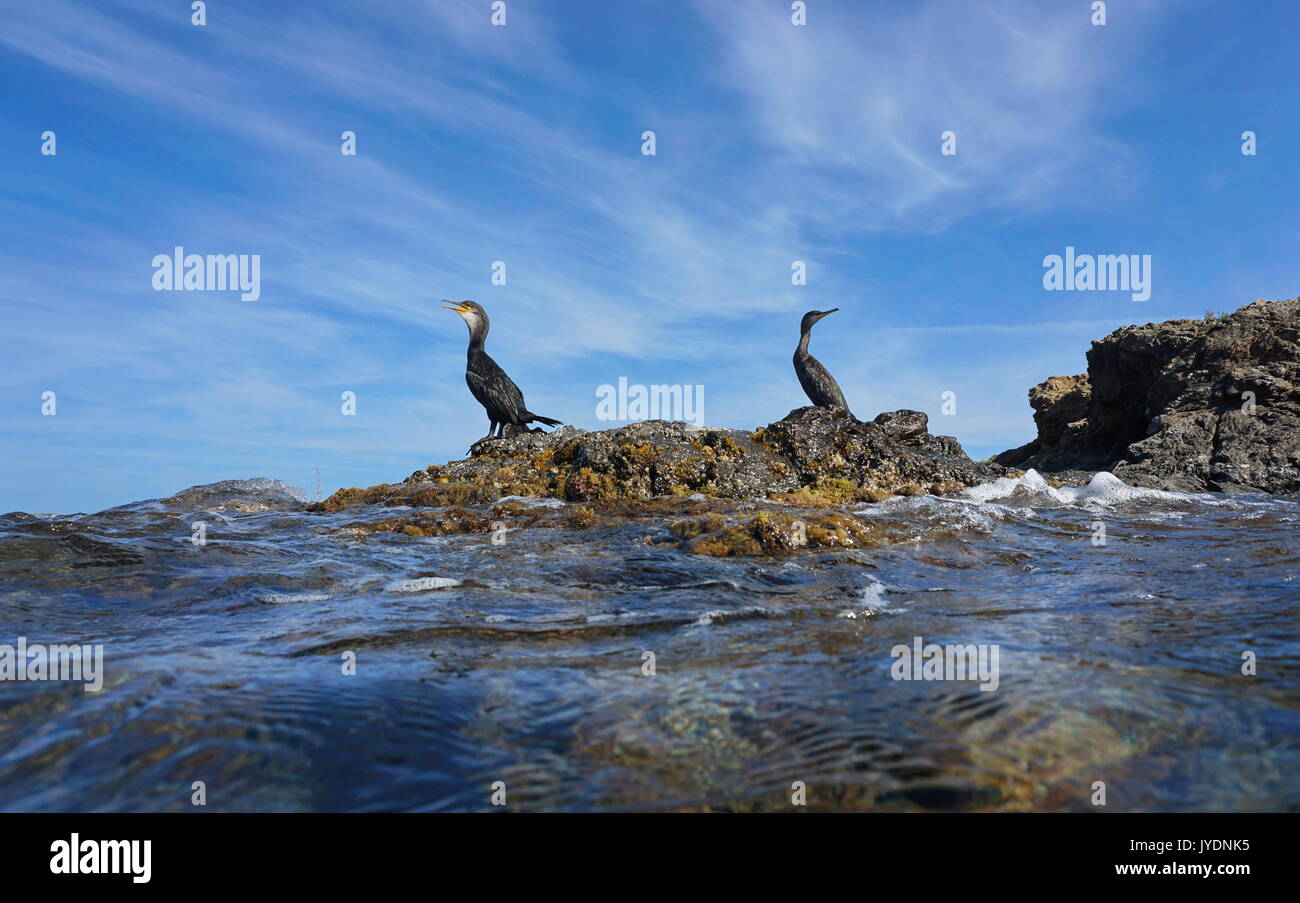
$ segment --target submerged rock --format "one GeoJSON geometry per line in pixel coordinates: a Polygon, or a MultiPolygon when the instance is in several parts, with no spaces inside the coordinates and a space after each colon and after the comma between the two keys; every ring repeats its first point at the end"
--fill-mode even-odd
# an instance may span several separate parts
{"type": "Polygon", "coordinates": [[[850,515],[834,513],[805,518],[792,511],[763,512],[731,522],[716,514],[671,524],[670,534],[681,541],[679,546],[689,553],[719,557],[754,555],[774,555],[806,549],[851,549],[872,547],[884,543],[876,526],[850,515]]]}
{"type": "Polygon", "coordinates": [[[994,457],[995,464],[1042,470],[1108,470],[1135,486],[1188,491],[1300,492],[1300,299],[1253,302],[1233,314],[1126,327],[1092,343],[1086,375],[1052,378],[1029,391],[1039,437],[1026,445],[994,457]]]}
{"type": "Polygon", "coordinates": [[[914,411],[891,411],[866,424],[841,411],[808,406],[752,433],[739,430],[694,427],[680,422],[646,421],[602,431],[587,431],[566,425],[550,433],[532,432],[476,442],[468,459],[418,470],[400,484],[341,490],[315,507],[332,512],[352,504],[380,502],[391,505],[440,506],[483,504],[507,496],[560,498],[572,502],[609,502],[700,495],[712,498],[743,499],[770,498],[806,507],[829,507],[857,501],[874,501],[895,494],[949,493],[1005,474],[1005,468],[972,462],[954,438],[930,435],[926,414],[914,411]]]}

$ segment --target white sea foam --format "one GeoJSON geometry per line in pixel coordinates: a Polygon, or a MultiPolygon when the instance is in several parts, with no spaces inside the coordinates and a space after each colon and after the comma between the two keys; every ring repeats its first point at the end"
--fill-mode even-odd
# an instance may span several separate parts
{"type": "Polygon", "coordinates": [[[434,576],[430,576],[392,582],[384,588],[389,592],[420,592],[447,588],[461,585],[462,581],[453,578],[434,576]]]}
{"type": "Polygon", "coordinates": [[[1140,499],[1183,500],[1194,497],[1190,494],[1131,486],[1111,473],[1103,471],[1095,474],[1085,487],[1053,487],[1035,470],[1030,469],[1018,478],[1006,477],[958,492],[957,497],[983,504],[999,499],[1036,497],[1063,505],[1111,508],[1140,499]]]}
{"type": "Polygon", "coordinates": [[[1014,509],[1007,506],[959,498],[944,498],[926,495],[909,497],[896,496],[874,504],[867,505],[853,512],[858,516],[869,519],[904,516],[916,519],[918,523],[937,522],[950,528],[955,527],[988,533],[992,532],[995,520],[1002,520],[1012,514],[1031,516],[1026,509],[1014,509]]]}
{"type": "Polygon", "coordinates": [[[537,498],[512,495],[498,499],[493,505],[501,505],[510,502],[518,503],[528,507],[538,507],[551,508],[564,507],[566,503],[562,500],[553,498],[537,498]]]}
{"type": "Polygon", "coordinates": [[[331,597],[327,594],[319,593],[266,593],[256,597],[259,602],[270,604],[309,603],[326,601],[331,597]]]}
{"type": "Polygon", "coordinates": [[[853,607],[842,610],[838,613],[838,617],[849,619],[867,618],[875,616],[890,610],[890,603],[885,597],[887,593],[899,591],[902,587],[894,587],[883,583],[872,576],[868,575],[866,584],[861,590],[860,607],[853,607]]]}
{"type": "Polygon", "coordinates": [[[888,604],[884,597],[888,590],[885,584],[868,574],[867,578],[868,582],[861,592],[861,600],[865,608],[875,613],[884,609],[888,604]]]}
{"type": "Polygon", "coordinates": [[[760,606],[749,606],[737,609],[720,609],[705,611],[690,625],[698,627],[709,626],[718,621],[726,621],[744,617],[753,614],[767,614],[767,609],[760,606]]]}

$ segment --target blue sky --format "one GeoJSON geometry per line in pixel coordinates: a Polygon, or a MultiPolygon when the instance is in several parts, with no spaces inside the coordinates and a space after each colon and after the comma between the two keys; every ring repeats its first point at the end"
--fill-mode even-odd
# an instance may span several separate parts
{"type": "Polygon", "coordinates": [[[1300,8],[1290,2],[1111,2],[1099,28],[1086,1],[892,3],[809,1],[807,25],[796,27],[783,0],[615,3],[508,0],[506,26],[491,26],[488,0],[372,4],[209,1],[206,26],[192,26],[188,2],[41,2],[0,9],[0,350],[7,364],[0,402],[0,510],[89,511],[221,479],[272,476],[314,490],[394,481],[425,465],[461,457],[487,421],[463,383],[465,327],[440,299],[477,299],[494,319],[488,349],[523,387],[531,410],[594,429],[597,386],[614,382],[703,384],[708,424],[753,429],[806,402],[789,363],[805,309],[840,307],[816,329],[811,349],[834,372],[859,417],[906,406],[929,412],[933,431],[954,435],[978,458],[1032,438],[1026,389],[1050,375],[1082,372],[1089,342],[1122,324],[1196,315],[1300,293],[1300,238],[1296,211],[1300,8]],[[259,253],[263,290],[254,303],[225,292],[153,292],[151,260],[179,245],[194,253],[259,253]],[[1071,245],[1081,252],[1152,255],[1152,294],[1044,291],[1042,259],[1071,245]],[[791,285],[791,261],[807,261],[808,285],[791,285]],[[343,130],[357,133],[357,156],[339,153],[343,130]],[[1258,155],[1241,154],[1242,131],[1257,132],[1258,155]],[[939,153],[944,130],[957,132],[957,155],[939,153]],[[40,154],[43,131],[57,133],[57,156],[40,154]],[[506,261],[507,285],[490,284],[494,260],[506,261]],[[57,392],[57,415],[41,415],[44,391],[57,392]],[[357,415],[340,413],[342,392],[356,392],[357,415]],[[640,153],[645,129],[656,131],[657,155],[640,153]],[[943,392],[956,392],[957,414],[940,415],[943,392]]]}

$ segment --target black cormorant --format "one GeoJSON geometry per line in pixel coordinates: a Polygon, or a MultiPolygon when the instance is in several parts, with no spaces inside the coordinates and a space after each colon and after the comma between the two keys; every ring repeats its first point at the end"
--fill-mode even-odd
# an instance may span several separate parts
{"type": "Polygon", "coordinates": [[[522,392],[503,370],[483,349],[490,324],[488,316],[482,306],[473,301],[454,302],[443,299],[447,308],[456,311],[467,324],[470,336],[467,357],[466,381],[472,394],[485,408],[490,420],[489,434],[484,438],[501,437],[507,424],[522,426],[534,421],[553,426],[561,426],[561,421],[534,414],[527,410],[522,392]]]}
{"type": "Polygon", "coordinates": [[[848,407],[838,383],[823,365],[807,351],[813,325],[826,316],[839,310],[835,308],[827,311],[809,311],[802,317],[800,342],[793,357],[794,367],[802,387],[814,405],[822,407],[841,408],[848,412],[848,407]]]}

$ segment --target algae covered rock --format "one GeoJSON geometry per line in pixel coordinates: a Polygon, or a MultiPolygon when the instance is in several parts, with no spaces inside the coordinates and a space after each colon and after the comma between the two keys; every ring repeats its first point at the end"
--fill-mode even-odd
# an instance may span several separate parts
{"type": "Polygon", "coordinates": [[[926,415],[915,411],[891,411],[866,424],[839,410],[805,406],[754,432],[716,428],[699,428],[680,422],[646,421],[601,431],[587,431],[566,425],[550,433],[530,432],[475,443],[468,458],[416,471],[402,483],[339,491],[317,507],[330,512],[355,504],[442,506],[483,504],[505,496],[551,497],[584,504],[698,495],[726,499],[786,498],[791,504],[825,507],[884,498],[896,493],[949,492],[1003,475],[1004,468],[972,462],[954,438],[930,435],[926,415]]]}

